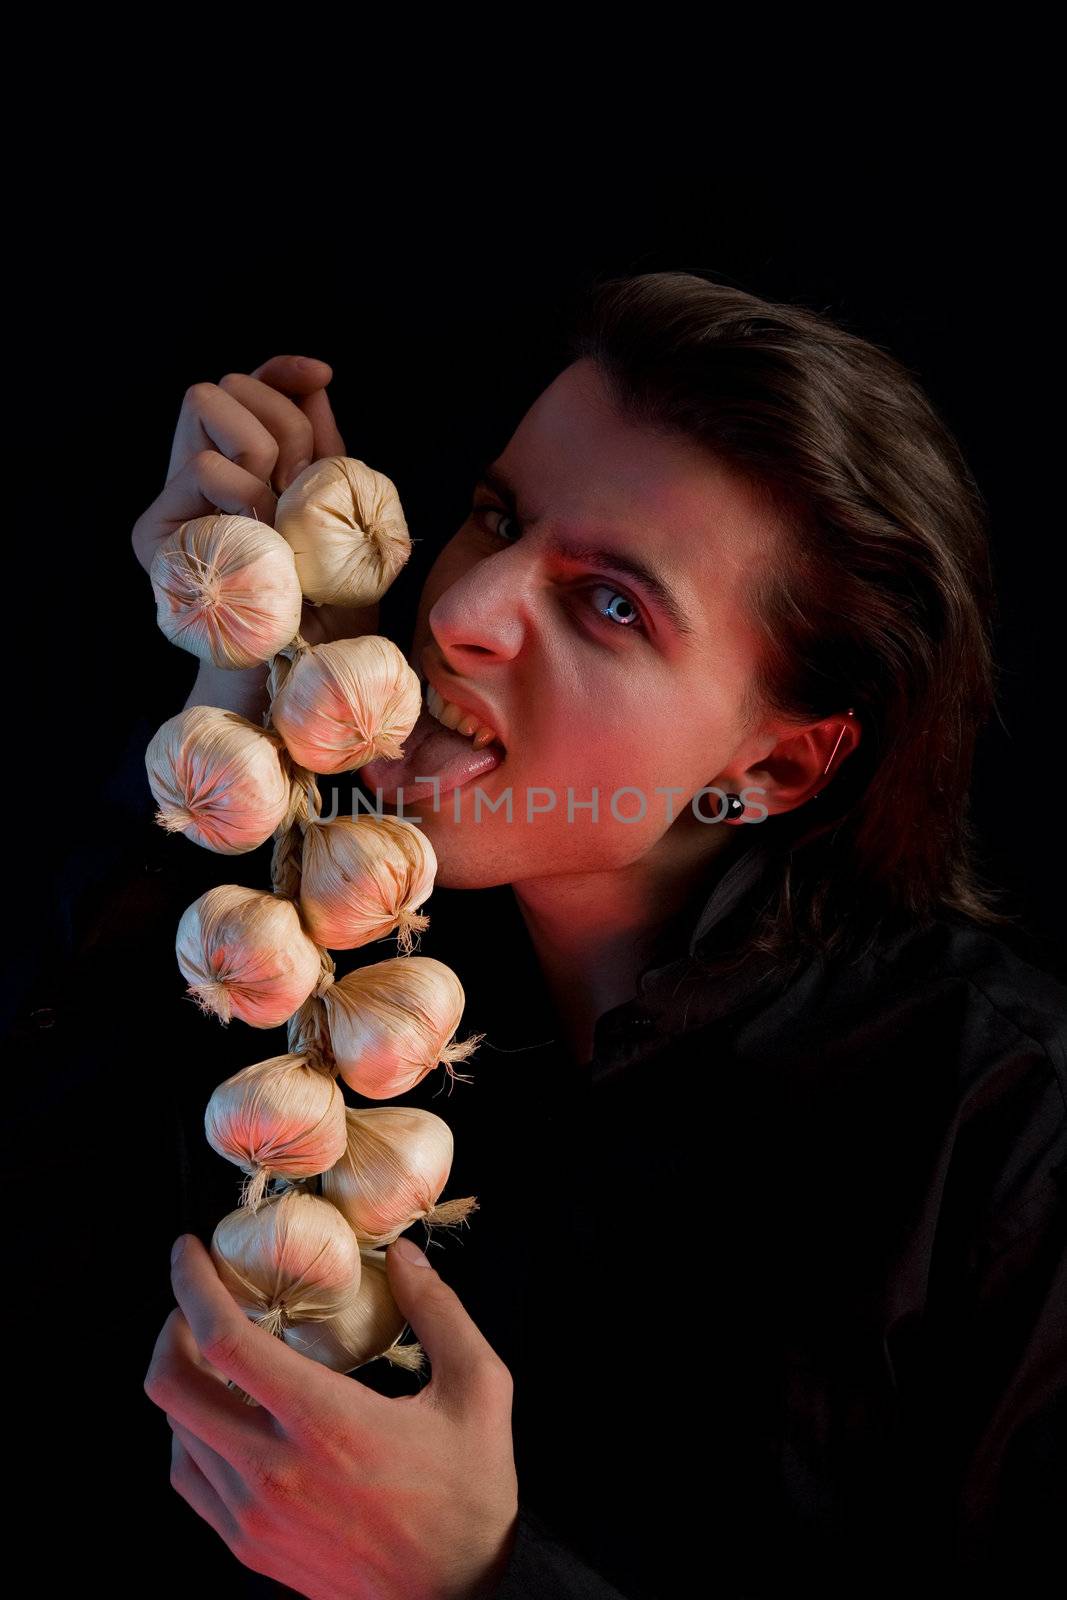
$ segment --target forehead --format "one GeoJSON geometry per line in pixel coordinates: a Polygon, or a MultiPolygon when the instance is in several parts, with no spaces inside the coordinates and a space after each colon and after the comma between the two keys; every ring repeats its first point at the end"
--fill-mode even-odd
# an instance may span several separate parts
{"type": "Polygon", "coordinates": [[[739,649],[752,642],[742,606],[746,583],[755,566],[770,559],[776,532],[774,516],[758,490],[702,446],[679,435],[664,435],[618,415],[596,364],[584,359],[566,368],[533,403],[496,461],[516,487],[520,511],[530,523],[544,522],[580,543],[600,542],[649,561],[665,576],[694,628],[696,640],[729,627],[739,649]]]}

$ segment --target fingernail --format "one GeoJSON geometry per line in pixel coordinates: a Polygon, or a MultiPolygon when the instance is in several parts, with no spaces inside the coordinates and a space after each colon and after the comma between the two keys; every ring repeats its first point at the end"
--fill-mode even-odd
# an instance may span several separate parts
{"type": "Polygon", "coordinates": [[[394,1242],[393,1248],[399,1252],[403,1259],[417,1265],[429,1268],[431,1265],[426,1255],[410,1238],[401,1237],[394,1242]]]}
{"type": "Polygon", "coordinates": [[[170,1258],[171,1266],[175,1263],[183,1250],[186,1236],[183,1233],[175,1242],[171,1251],[170,1258]]]}

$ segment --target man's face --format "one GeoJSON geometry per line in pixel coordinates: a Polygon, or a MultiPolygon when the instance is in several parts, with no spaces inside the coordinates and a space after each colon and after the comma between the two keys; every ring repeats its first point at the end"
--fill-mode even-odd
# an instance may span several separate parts
{"type": "MultiPolygon", "coordinates": [[[[742,695],[755,667],[756,642],[746,623],[742,598],[747,570],[772,557],[773,531],[750,489],[696,446],[625,422],[613,411],[596,364],[586,360],[572,364],[539,396],[494,464],[516,490],[518,517],[484,484],[475,489],[471,514],[438,556],[425,582],[408,659],[411,665],[483,701],[507,750],[501,766],[449,793],[404,801],[402,814],[415,818],[436,849],[441,886],[472,888],[547,876],[616,870],[650,854],[698,863],[737,837],[724,822],[698,821],[689,803],[706,784],[738,788],[737,775],[776,742],[742,725],[742,695]],[[691,632],[681,631],[663,601],[622,569],[605,570],[553,547],[556,540],[569,546],[606,547],[652,567],[672,592],[691,632]],[[513,810],[488,808],[510,789],[513,810]],[[597,791],[599,813],[585,806],[597,791]]],[[[704,819],[725,813],[725,803],[712,793],[696,802],[704,819]]]]}

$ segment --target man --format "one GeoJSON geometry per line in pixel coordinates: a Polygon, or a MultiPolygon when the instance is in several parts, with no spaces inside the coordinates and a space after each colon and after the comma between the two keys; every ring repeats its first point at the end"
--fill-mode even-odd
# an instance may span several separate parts
{"type": "MultiPolygon", "coordinates": [[[[735,914],[781,881],[777,824],[799,814],[861,745],[864,709],[778,710],[765,692],[768,648],[753,595],[797,550],[787,505],[733,459],[621,407],[603,364],[581,357],[548,385],[476,488],[471,514],[427,576],[408,659],[441,697],[423,714],[404,762],[368,764],[358,779],[426,830],[440,862],[432,911],[443,905],[465,984],[502,920],[514,913],[502,947],[532,954],[514,988],[481,993],[469,1019],[496,1015],[489,1045],[515,1050],[516,1072],[482,1077],[483,1101],[455,1105],[457,1193],[479,1192],[481,1211],[455,1263],[460,1296],[389,1255],[394,1294],[430,1354],[435,1378],[412,1410],[298,1362],[229,1310],[202,1245],[189,1243],[145,1388],[175,1427],[175,1485],[245,1564],[308,1593],[674,1594],[708,1533],[706,1579],[730,1593],[770,1593],[791,1572],[846,1583],[856,1556],[899,1532],[902,1568],[926,1549],[933,1577],[974,1556],[990,1527],[1000,1556],[1047,1444],[1056,1274],[1063,1269],[1054,1175],[1063,1150],[1049,1043],[1062,1029],[1062,997],[993,942],[952,947],[953,992],[978,1010],[1001,984],[1001,1028],[978,1039],[922,976],[943,925],[842,966],[811,950],[796,983],[772,956],[732,982],[713,982],[702,950],[755,943],[735,914]],[[451,703],[490,729],[499,764],[436,796],[432,776],[476,735],[432,731],[451,703]],[[1035,1159],[1015,1163],[958,1108],[977,1081],[1035,1159]],[[931,1405],[973,1291],[973,1365],[952,1381],[947,1422],[931,1405]],[[229,1407],[218,1370],[264,1398],[255,1424],[229,1407]],[[954,1072],[932,1084],[916,1053],[937,1030],[954,1072]],[[1012,1113],[1007,1060],[1025,1039],[1026,1117],[1012,1113]],[[941,1214],[936,1202],[957,1123],[966,1130],[941,1214]],[[975,1220],[983,1226],[977,1291],[956,1275],[974,1256],[975,1220]],[[1012,1438],[1014,1472],[992,1515],[1005,1438],[1012,1438]],[[466,940],[457,902],[475,888],[466,940]],[[521,1237],[518,1263],[506,1265],[511,1226],[521,1237]],[[926,1284],[935,1240],[947,1264],[926,1284]],[[406,1497],[375,1496],[379,1478],[406,1497]]],[[[346,453],[325,398],[326,364],[284,358],[187,393],[166,488],[133,531],[142,564],[170,527],[215,507],[270,518],[274,497],[307,457],[346,453]]],[[[189,700],[263,715],[263,674],[201,671],[189,700]]],[[[375,630],[378,619],[304,610],[308,640],[375,630]]],[[[881,1551],[862,1586],[889,1583],[894,1557],[881,1551]]]]}

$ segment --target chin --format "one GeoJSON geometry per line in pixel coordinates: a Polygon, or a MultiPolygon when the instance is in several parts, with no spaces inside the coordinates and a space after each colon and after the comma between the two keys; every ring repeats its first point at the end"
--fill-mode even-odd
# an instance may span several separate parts
{"type": "Polygon", "coordinates": [[[418,824],[432,845],[437,859],[437,869],[434,880],[435,886],[448,889],[483,889],[511,882],[516,875],[521,875],[514,851],[492,851],[478,835],[479,829],[459,827],[450,819],[435,818],[430,810],[422,815],[422,821],[418,824]]]}
{"type": "Polygon", "coordinates": [[[462,860],[450,861],[438,851],[438,869],[434,879],[434,886],[446,889],[465,890],[487,889],[512,882],[513,870],[510,866],[501,868],[495,872],[488,868],[484,862],[462,860]]]}

